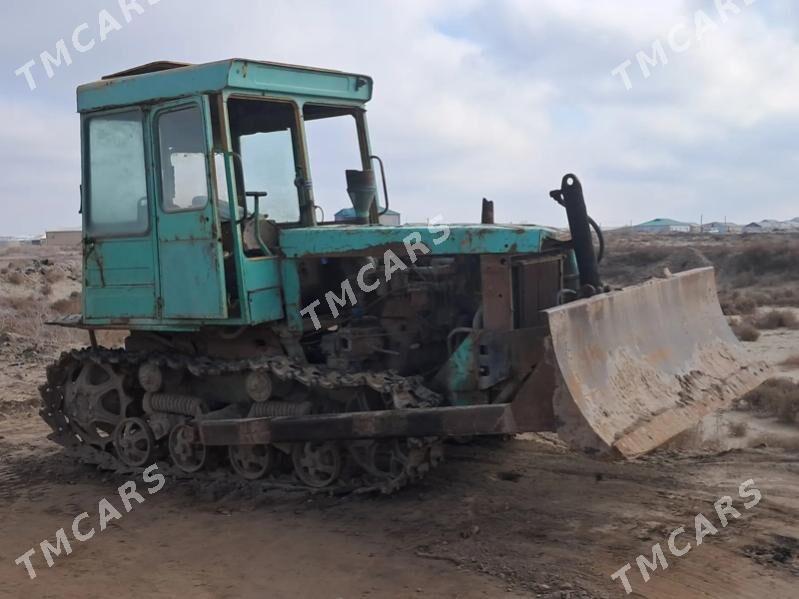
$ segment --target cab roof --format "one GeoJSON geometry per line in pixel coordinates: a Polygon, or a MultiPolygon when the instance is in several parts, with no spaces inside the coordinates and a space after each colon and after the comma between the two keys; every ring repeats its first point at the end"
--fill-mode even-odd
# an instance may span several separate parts
{"type": "Polygon", "coordinates": [[[164,61],[150,63],[105,76],[101,80],[79,86],[77,90],[77,106],[79,113],[120,106],[145,103],[225,90],[263,92],[280,96],[324,98],[361,104],[371,99],[373,83],[369,76],[287,64],[233,58],[211,63],[193,64],[164,61]]]}

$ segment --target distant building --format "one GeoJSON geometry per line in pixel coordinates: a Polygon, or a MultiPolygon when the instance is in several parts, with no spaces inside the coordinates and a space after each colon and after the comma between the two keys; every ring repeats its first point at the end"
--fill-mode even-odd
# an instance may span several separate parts
{"type": "MultiPolygon", "coordinates": [[[[385,212],[386,213],[379,216],[379,223],[383,225],[400,225],[400,213],[390,209],[385,212]]],[[[335,213],[334,220],[338,222],[351,220],[355,218],[355,212],[354,208],[345,208],[335,213]]]]}
{"type": "Polygon", "coordinates": [[[645,233],[690,233],[695,226],[698,231],[698,226],[688,223],[666,218],[657,218],[631,227],[631,231],[645,233]]]}
{"type": "Polygon", "coordinates": [[[69,229],[67,230],[56,230],[46,231],[45,236],[45,243],[47,246],[68,247],[80,246],[82,239],[82,233],[80,229],[69,229]]]}
{"type": "Polygon", "coordinates": [[[735,223],[719,222],[710,222],[702,225],[702,233],[719,234],[739,234],[743,231],[743,227],[735,223]]]}
{"type": "Polygon", "coordinates": [[[767,231],[758,223],[753,222],[743,227],[743,233],[749,234],[754,233],[762,233],[767,231]]]}

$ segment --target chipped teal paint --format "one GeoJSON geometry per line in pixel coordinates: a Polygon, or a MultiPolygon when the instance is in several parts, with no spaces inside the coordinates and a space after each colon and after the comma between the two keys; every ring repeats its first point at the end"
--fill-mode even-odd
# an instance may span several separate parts
{"type": "MultiPolygon", "coordinates": [[[[231,231],[231,238],[233,246],[233,261],[236,273],[237,297],[248,297],[248,292],[245,280],[247,273],[247,266],[251,261],[244,257],[241,229],[234,226],[231,231]]],[[[233,162],[234,158],[232,152],[222,152],[221,155],[223,159],[225,171],[225,183],[227,191],[228,205],[228,214],[236,214],[238,210],[236,200],[239,196],[233,175],[233,162]]],[[[240,303],[241,319],[246,323],[250,324],[250,301],[240,303]]],[[[222,145],[229,147],[231,143],[229,132],[225,131],[223,135],[225,140],[222,145]]],[[[216,156],[211,163],[212,168],[216,170],[216,156]]],[[[215,180],[219,181],[218,173],[215,180]]]]}
{"type": "Polygon", "coordinates": [[[89,324],[103,320],[113,320],[137,318],[145,318],[154,316],[156,310],[154,289],[150,287],[120,286],[108,286],[88,289],[84,301],[84,313],[91,315],[87,320],[89,324]]]}
{"type": "Polygon", "coordinates": [[[283,310],[281,288],[268,288],[248,292],[248,300],[250,315],[250,320],[252,324],[280,320],[283,318],[284,314],[283,310]]]}
{"type": "Polygon", "coordinates": [[[223,292],[220,282],[219,270],[213,263],[213,257],[218,246],[214,242],[189,240],[162,243],[160,248],[162,313],[163,318],[189,319],[208,318],[226,318],[226,313],[223,292]]]}
{"type": "Polygon", "coordinates": [[[156,317],[156,274],[154,266],[153,242],[149,236],[129,239],[111,239],[99,240],[85,251],[83,313],[88,321],[104,318],[156,317]]]}
{"type": "Polygon", "coordinates": [[[155,287],[155,273],[153,268],[152,241],[150,237],[125,239],[106,239],[95,244],[93,249],[88,250],[84,274],[87,290],[102,286],[146,286],[155,287]]]}
{"type": "Polygon", "coordinates": [[[285,307],[285,312],[288,328],[293,331],[300,332],[303,330],[303,318],[299,312],[304,306],[302,305],[301,284],[299,270],[299,262],[295,260],[286,259],[282,261],[282,275],[283,295],[285,307]]]}
{"type": "MultiPolygon", "coordinates": [[[[207,200],[216,196],[209,175],[209,166],[206,159],[206,203],[203,207],[169,212],[165,211],[160,181],[155,187],[155,203],[157,207],[157,218],[156,225],[160,273],[161,316],[165,318],[186,319],[226,319],[227,313],[222,248],[218,238],[218,216],[216,212],[216,202],[207,200]]],[[[209,109],[207,98],[192,98],[163,104],[149,118],[152,140],[152,154],[157,157],[154,171],[160,174],[163,168],[160,162],[158,131],[159,119],[181,110],[195,108],[203,118],[201,124],[205,129],[206,157],[211,155],[210,141],[211,137],[209,109]]]]}
{"type": "Polygon", "coordinates": [[[300,96],[320,97],[365,102],[371,99],[372,91],[372,81],[370,77],[333,71],[315,70],[251,61],[233,60],[228,75],[228,86],[244,90],[260,91],[300,96]]]}
{"type": "Polygon", "coordinates": [[[217,62],[184,67],[151,73],[94,82],[80,86],[77,95],[77,109],[82,112],[123,105],[145,103],[234,89],[238,90],[289,96],[303,96],[365,102],[372,97],[372,79],[366,76],[333,71],[310,69],[294,66],[237,59],[231,59],[217,62]]]}
{"type": "MultiPolygon", "coordinates": [[[[97,318],[91,321],[84,320],[80,328],[135,330],[157,331],[188,332],[199,331],[203,325],[200,321],[171,320],[167,319],[140,318],[97,318]]],[[[225,323],[235,325],[238,323],[232,322],[225,323]]]]}
{"type": "MultiPolygon", "coordinates": [[[[152,225],[147,232],[129,237],[113,237],[84,240],[83,257],[84,282],[82,312],[87,324],[99,324],[122,319],[145,319],[157,317],[158,282],[157,261],[157,249],[152,236],[152,225]]],[[[82,166],[81,173],[82,207],[88,200],[88,150],[85,140],[88,128],[88,118],[81,116],[82,140],[81,144],[82,166]]],[[[149,161],[149,126],[142,124],[145,150],[145,162],[149,161]]],[[[87,230],[86,223],[87,211],[83,210],[83,231],[87,230]]],[[[150,196],[151,180],[148,173],[147,188],[150,196]]],[[[151,217],[152,202],[147,207],[151,217]]]]}
{"type": "Polygon", "coordinates": [[[268,322],[284,318],[283,300],[281,290],[280,260],[276,258],[248,258],[243,261],[244,286],[247,290],[248,304],[248,320],[253,323],[268,322]]]}
{"type": "Polygon", "coordinates": [[[472,391],[477,390],[476,370],[476,345],[477,335],[471,332],[461,343],[453,353],[445,366],[446,378],[446,386],[448,390],[457,392],[460,391],[472,391]]]}
{"type": "Polygon", "coordinates": [[[265,258],[261,257],[255,258],[246,258],[243,262],[243,274],[246,287],[252,290],[279,287],[281,286],[280,271],[280,260],[275,257],[265,258]]]}
{"type": "Polygon", "coordinates": [[[393,226],[340,225],[309,228],[302,228],[283,230],[280,237],[281,249],[286,256],[297,257],[313,255],[328,256],[367,253],[374,248],[389,246],[396,252],[404,249],[404,239],[410,235],[417,234],[422,243],[428,247],[434,255],[494,254],[537,253],[541,251],[543,240],[555,234],[553,230],[533,226],[471,225],[450,225],[446,228],[442,225],[421,226],[417,225],[393,226]]]}

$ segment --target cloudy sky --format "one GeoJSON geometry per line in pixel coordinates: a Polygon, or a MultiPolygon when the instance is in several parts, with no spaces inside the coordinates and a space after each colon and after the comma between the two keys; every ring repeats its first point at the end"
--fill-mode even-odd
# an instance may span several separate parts
{"type": "Polygon", "coordinates": [[[592,215],[608,227],[664,216],[691,221],[785,219],[799,216],[796,185],[799,168],[799,7],[789,0],[660,0],[651,3],[632,0],[414,0],[348,2],[223,0],[137,0],[142,12],[128,8],[129,23],[117,0],[28,1],[4,5],[0,41],[0,107],[4,122],[0,132],[0,195],[3,205],[0,234],[36,234],[47,228],[78,225],[79,143],[74,88],[103,75],[157,59],[202,62],[235,56],[348,70],[373,75],[376,86],[368,114],[373,147],[386,161],[393,205],[411,222],[440,214],[453,223],[479,220],[480,197],[494,199],[497,220],[562,225],[566,218],[546,195],[568,170],[581,176],[592,215]],[[73,64],[56,67],[48,79],[40,54],[55,53],[58,40],[64,39],[73,64]],[[17,70],[30,61],[35,90],[17,70]],[[75,51],[72,33],[85,22],[77,42],[86,52],[75,51]]]}

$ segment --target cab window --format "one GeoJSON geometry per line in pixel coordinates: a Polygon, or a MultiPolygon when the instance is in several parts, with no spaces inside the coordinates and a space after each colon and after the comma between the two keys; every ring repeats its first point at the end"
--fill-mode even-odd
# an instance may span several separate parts
{"type": "Polygon", "coordinates": [[[203,117],[199,106],[193,105],[164,113],[158,116],[158,130],[161,178],[161,201],[164,212],[173,212],[202,209],[208,204],[208,183],[206,175],[206,161],[203,117]]]}
{"type": "Polygon", "coordinates": [[[322,211],[316,215],[320,220],[333,221],[336,217],[349,218],[351,210],[351,203],[348,195],[345,172],[349,169],[359,170],[368,166],[363,157],[365,151],[361,144],[357,114],[352,108],[307,104],[303,108],[304,126],[313,186],[315,206],[322,211]]]}
{"type": "MultiPolygon", "coordinates": [[[[263,217],[278,223],[297,223],[300,219],[300,200],[297,181],[299,175],[297,153],[297,120],[293,105],[285,102],[231,98],[228,102],[228,111],[233,149],[237,156],[236,165],[237,187],[239,191],[239,205],[245,205],[244,192],[267,192],[266,196],[260,201],[259,210],[263,217]]],[[[248,214],[252,213],[253,207],[252,199],[246,200],[248,214]]]]}
{"type": "Polygon", "coordinates": [[[142,234],[148,230],[148,205],[143,136],[143,113],[137,109],[95,116],[88,119],[87,132],[88,145],[87,192],[88,197],[87,216],[87,231],[93,236],[113,236],[142,234]]]}

